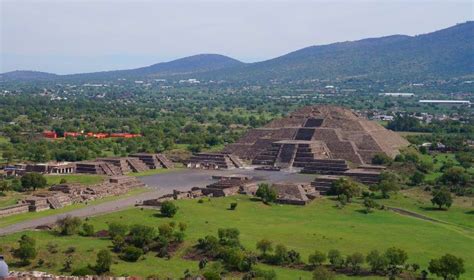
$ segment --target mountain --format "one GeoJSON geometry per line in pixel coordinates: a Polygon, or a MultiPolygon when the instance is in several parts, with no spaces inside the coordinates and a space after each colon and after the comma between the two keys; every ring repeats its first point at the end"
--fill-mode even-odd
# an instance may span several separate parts
{"type": "Polygon", "coordinates": [[[191,75],[204,72],[214,71],[239,65],[245,64],[237,60],[226,56],[215,54],[200,54],[166,62],[159,63],[144,67],[134,69],[124,70],[109,71],[90,73],[67,75],[63,76],[68,78],[99,79],[113,78],[136,77],[136,78],[150,76],[159,77],[191,75]]]}
{"type": "Polygon", "coordinates": [[[0,74],[0,80],[4,79],[13,80],[46,80],[53,79],[58,77],[58,75],[50,73],[35,71],[10,71],[12,72],[8,72],[0,74]]]}
{"type": "Polygon", "coordinates": [[[207,73],[210,78],[233,78],[242,80],[299,79],[330,79],[354,77],[365,77],[374,79],[437,78],[460,76],[474,74],[474,22],[466,22],[446,29],[426,34],[415,36],[396,35],[378,38],[365,39],[357,41],[343,42],[320,46],[311,46],[270,60],[246,65],[237,69],[228,69],[219,72],[207,73]]]}
{"type": "Polygon", "coordinates": [[[103,79],[127,77],[143,77],[184,78],[219,79],[239,81],[268,81],[273,79],[288,80],[315,79],[343,79],[357,77],[372,79],[400,80],[405,79],[415,80],[420,79],[443,78],[456,77],[474,74],[474,22],[471,21],[430,33],[415,36],[397,35],[336,43],[325,45],[307,47],[270,60],[253,63],[243,63],[230,57],[214,54],[202,54],[140,68],[135,69],[68,75],[57,75],[38,72],[20,71],[5,73],[2,77],[45,79],[103,79]]]}

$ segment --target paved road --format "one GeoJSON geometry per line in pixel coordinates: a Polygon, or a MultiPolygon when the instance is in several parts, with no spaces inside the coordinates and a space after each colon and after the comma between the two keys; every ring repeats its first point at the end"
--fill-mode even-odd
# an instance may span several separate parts
{"type": "Polygon", "coordinates": [[[66,216],[85,217],[99,215],[116,211],[132,206],[141,201],[158,197],[170,193],[175,189],[184,191],[189,190],[193,187],[203,187],[215,181],[211,178],[213,174],[219,175],[242,174],[251,176],[257,180],[273,182],[309,182],[314,176],[303,175],[292,172],[259,171],[242,169],[234,170],[216,171],[206,170],[186,169],[179,171],[143,177],[139,178],[141,180],[151,188],[150,192],[143,193],[136,196],[86,207],[64,213],[26,221],[11,225],[0,229],[0,235],[5,235],[21,231],[27,229],[31,229],[42,225],[55,223],[58,219],[66,216]]]}

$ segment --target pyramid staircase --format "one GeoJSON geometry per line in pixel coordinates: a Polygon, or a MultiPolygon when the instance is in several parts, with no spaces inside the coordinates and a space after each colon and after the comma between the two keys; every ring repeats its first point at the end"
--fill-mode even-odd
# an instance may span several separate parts
{"type": "Polygon", "coordinates": [[[58,209],[63,207],[63,206],[59,201],[57,198],[53,197],[48,197],[47,200],[48,204],[49,204],[51,209],[58,209]]]}
{"type": "Polygon", "coordinates": [[[130,169],[134,172],[142,172],[148,170],[149,170],[148,166],[142,161],[138,158],[130,157],[128,158],[127,159],[127,163],[130,169]]]}
{"type": "Polygon", "coordinates": [[[174,167],[174,165],[167,157],[162,154],[156,154],[155,156],[156,158],[160,163],[163,168],[165,168],[169,169],[174,167]]]}
{"type": "Polygon", "coordinates": [[[230,159],[237,168],[243,168],[244,166],[244,164],[239,157],[233,154],[228,154],[229,159],[230,159]]]}
{"type": "Polygon", "coordinates": [[[322,195],[327,195],[332,186],[332,184],[340,178],[339,176],[323,175],[315,178],[313,182],[311,182],[311,187],[312,185],[315,189],[317,191],[322,195]]]}
{"type": "Polygon", "coordinates": [[[281,144],[278,155],[275,161],[274,166],[281,168],[287,168],[292,166],[297,150],[297,145],[295,144],[281,144]]]}
{"type": "Polygon", "coordinates": [[[252,164],[259,165],[263,165],[274,166],[280,150],[280,145],[276,143],[272,143],[271,147],[270,147],[262,152],[253,159],[252,164]]]}
{"type": "Polygon", "coordinates": [[[315,159],[310,162],[305,163],[301,173],[312,174],[337,175],[343,175],[349,168],[349,167],[346,161],[341,159],[315,159]]]}

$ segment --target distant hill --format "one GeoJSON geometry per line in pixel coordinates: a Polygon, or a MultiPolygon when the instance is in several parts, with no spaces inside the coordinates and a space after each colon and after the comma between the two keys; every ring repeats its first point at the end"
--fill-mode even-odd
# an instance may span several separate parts
{"type": "Polygon", "coordinates": [[[58,75],[50,73],[35,71],[11,71],[13,72],[8,72],[0,74],[0,79],[17,80],[45,80],[54,79],[58,77],[58,75]]]}
{"type": "Polygon", "coordinates": [[[474,74],[474,22],[470,21],[434,32],[417,36],[395,35],[391,36],[336,43],[327,45],[307,47],[270,60],[254,63],[243,63],[230,57],[214,54],[202,54],[140,68],[135,69],[68,75],[57,75],[45,73],[28,71],[18,71],[6,73],[1,76],[11,79],[79,79],[102,79],[126,77],[160,77],[178,78],[189,77],[205,79],[219,79],[243,81],[268,81],[272,79],[289,80],[314,79],[329,79],[359,77],[373,79],[386,79],[390,80],[411,79],[443,78],[456,77],[474,74]]]}
{"type": "Polygon", "coordinates": [[[445,29],[431,33],[415,36],[398,35],[325,45],[308,47],[270,60],[246,65],[237,69],[229,69],[220,72],[208,73],[209,77],[218,78],[231,78],[247,80],[291,79],[318,78],[327,79],[354,77],[383,78],[389,79],[450,77],[474,74],[474,22],[468,22],[445,29]]]}

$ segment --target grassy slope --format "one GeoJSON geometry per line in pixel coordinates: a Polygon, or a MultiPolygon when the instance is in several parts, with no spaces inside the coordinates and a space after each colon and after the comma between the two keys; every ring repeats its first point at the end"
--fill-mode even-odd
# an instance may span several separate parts
{"type": "MultiPolygon", "coordinates": [[[[347,254],[357,251],[366,253],[372,249],[384,250],[392,245],[405,249],[409,255],[409,263],[419,263],[424,269],[431,258],[438,257],[448,252],[453,253],[465,259],[466,273],[462,279],[472,279],[474,272],[474,234],[460,233],[456,227],[438,224],[396,214],[389,211],[377,211],[369,215],[360,213],[360,205],[351,205],[341,210],[334,208],[334,202],[328,199],[322,199],[305,207],[276,205],[271,207],[252,201],[246,197],[241,196],[229,198],[213,199],[200,205],[194,200],[184,200],[177,202],[181,210],[174,219],[188,223],[186,246],[194,244],[197,239],[207,234],[216,234],[217,229],[223,227],[235,227],[240,229],[242,243],[247,249],[255,250],[255,244],[257,240],[264,238],[283,243],[290,249],[294,249],[300,252],[304,261],[314,249],[325,251],[335,248],[347,254]],[[227,210],[229,203],[238,200],[237,210],[232,211],[227,210]]],[[[177,256],[168,261],[157,258],[148,253],[146,260],[134,264],[120,261],[113,266],[113,272],[119,275],[126,272],[145,276],[155,272],[176,277],[181,276],[186,267],[194,271],[197,267],[197,263],[183,260],[177,256]]],[[[78,247],[76,266],[91,262],[90,255],[110,245],[110,241],[75,236],[58,238],[46,232],[32,232],[42,248],[48,242],[53,240],[65,248],[74,244],[78,247]]],[[[156,218],[154,210],[131,209],[89,219],[96,229],[106,228],[106,222],[117,221],[129,224],[139,223],[155,226],[170,220],[165,218],[156,218]]],[[[297,272],[285,269],[276,269],[280,279],[309,279],[310,272],[297,272]]],[[[14,244],[21,234],[17,234],[0,238],[0,244],[14,244]]],[[[64,257],[58,256],[54,258],[59,264],[51,270],[57,271],[64,257]]]]}
{"type": "Polygon", "coordinates": [[[6,195],[4,196],[0,196],[0,208],[1,208],[13,205],[17,203],[17,202],[22,196],[20,193],[11,191],[12,192],[8,192],[4,193],[6,195]]]}
{"type": "Polygon", "coordinates": [[[66,175],[47,175],[45,176],[49,185],[59,184],[61,180],[62,179],[66,179],[67,183],[80,183],[86,185],[90,185],[99,183],[103,181],[105,177],[105,176],[98,175],[94,175],[80,174],[81,175],[73,174],[68,174],[66,175]]]}

